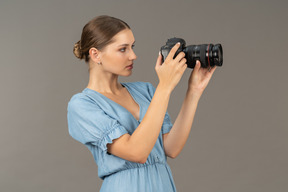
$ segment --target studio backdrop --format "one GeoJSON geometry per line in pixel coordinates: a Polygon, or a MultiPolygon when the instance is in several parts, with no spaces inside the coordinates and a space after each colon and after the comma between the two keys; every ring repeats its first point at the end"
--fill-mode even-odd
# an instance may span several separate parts
{"type": "MultiPolygon", "coordinates": [[[[201,97],[188,141],[180,155],[175,159],[167,159],[171,167],[177,190],[181,192],[269,192],[273,191],[281,192],[288,191],[288,117],[288,83],[287,46],[288,42],[287,9],[287,2],[279,0],[273,1],[230,1],[226,0],[164,1],[127,1],[65,0],[61,1],[11,0],[0,1],[0,54],[1,58],[0,81],[1,85],[0,160],[1,165],[0,178],[0,191],[7,192],[58,192],[99,191],[102,181],[98,178],[97,167],[88,149],[70,137],[67,124],[67,105],[72,95],[82,91],[88,84],[88,66],[73,55],[73,46],[80,38],[83,26],[91,19],[99,15],[109,15],[122,19],[130,25],[136,40],[134,49],[137,56],[131,77],[119,77],[119,82],[130,82],[139,81],[150,82],[156,87],[158,83],[158,77],[154,69],[160,47],[164,45],[168,38],[177,37],[184,38],[188,46],[207,43],[221,43],[223,48],[223,66],[217,68],[208,86],[201,97]]],[[[191,70],[187,69],[178,85],[172,92],[168,108],[172,123],[176,120],[185,95],[191,70]]]]}

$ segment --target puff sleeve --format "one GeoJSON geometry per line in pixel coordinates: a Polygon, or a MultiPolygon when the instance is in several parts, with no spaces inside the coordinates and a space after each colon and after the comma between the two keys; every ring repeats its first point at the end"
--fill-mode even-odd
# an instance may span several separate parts
{"type": "MultiPolygon", "coordinates": [[[[163,123],[162,128],[162,134],[164,134],[170,132],[170,131],[173,126],[173,123],[172,125],[171,121],[168,111],[166,111],[166,112],[163,123]]],[[[152,99],[152,98],[154,95],[156,88],[149,82],[147,82],[149,95],[151,96],[151,101],[152,99]]]]}
{"type": "Polygon", "coordinates": [[[106,114],[93,100],[86,96],[82,94],[77,94],[72,97],[68,103],[67,112],[68,129],[71,137],[80,142],[86,145],[94,145],[98,147],[104,151],[107,151],[107,144],[112,142],[112,140],[118,138],[124,134],[128,133],[126,129],[115,119],[106,114]]]}

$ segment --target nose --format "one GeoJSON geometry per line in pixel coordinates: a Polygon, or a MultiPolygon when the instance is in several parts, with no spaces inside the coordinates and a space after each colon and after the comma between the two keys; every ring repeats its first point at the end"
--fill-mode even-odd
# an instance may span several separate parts
{"type": "Polygon", "coordinates": [[[130,60],[135,60],[137,57],[134,51],[132,50],[130,57],[130,60]]]}

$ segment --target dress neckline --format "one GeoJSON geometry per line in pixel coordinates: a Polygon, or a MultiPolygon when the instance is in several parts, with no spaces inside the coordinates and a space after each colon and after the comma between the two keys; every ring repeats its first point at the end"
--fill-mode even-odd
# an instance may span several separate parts
{"type": "Polygon", "coordinates": [[[142,108],[140,104],[134,95],[132,90],[131,90],[129,86],[127,86],[127,83],[119,83],[123,86],[121,87],[125,87],[132,98],[137,105],[138,103],[139,109],[139,120],[136,119],[130,111],[121,105],[109,98],[101,93],[87,87],[83,90],[83,91],[87,90],[97,94],[104,98],[105,99],[110,101],[118,106],[119,106],[129,113],[133,118],[134,119],[139,123],[140,123],[141,119],[141,114],[142,108]]]}

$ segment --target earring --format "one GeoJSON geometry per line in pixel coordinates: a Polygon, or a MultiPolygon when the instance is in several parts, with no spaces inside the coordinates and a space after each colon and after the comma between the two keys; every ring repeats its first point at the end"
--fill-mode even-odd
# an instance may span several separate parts
{"type": "Polygon", "coordinates": [[[98,61],[98,65],[101,65],[103,63],[99,62],[98,61]]]}

